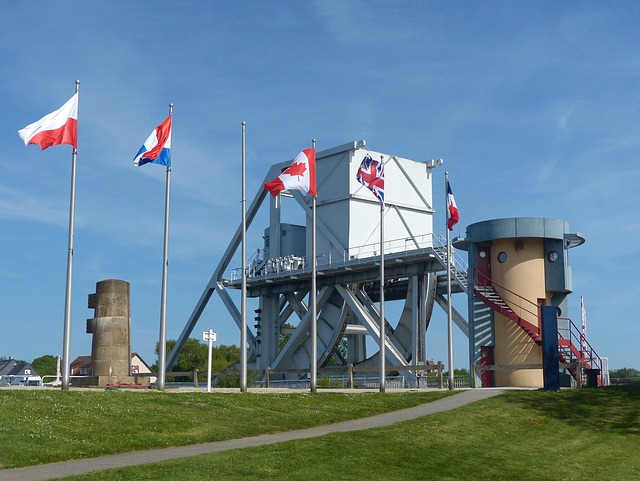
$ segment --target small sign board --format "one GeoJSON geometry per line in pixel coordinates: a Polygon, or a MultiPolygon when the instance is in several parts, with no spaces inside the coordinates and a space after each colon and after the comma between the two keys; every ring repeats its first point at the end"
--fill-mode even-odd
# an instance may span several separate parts
{"type": "Polygon", "coordinates": [[[209,341],[216,342],[217,334],[216,332],[210,329],[211,330],[205,331],[203,331],[203,340],[205,341],[209,341]]]}

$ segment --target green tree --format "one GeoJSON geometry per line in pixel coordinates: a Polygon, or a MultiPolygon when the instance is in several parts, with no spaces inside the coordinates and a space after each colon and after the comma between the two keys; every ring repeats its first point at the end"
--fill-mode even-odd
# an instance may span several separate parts
{"type": "MultiPolygon", "coordinates": [[[[224,344],[212,348],[212,371],[221,371],[240,363],[240,348],[235,345],[225,345],[224,344]]],[[[208,353],[208,345],[207,347],[207,355],[208,353]]]]}
{"type": "MultiPolygon", "coordinates": [[[[279,339],[279,353],[283,349],[291,336],[291,334],[280,334],[279,339]]],[[[285,323],[284,325],[283,323],[281,330],[284,329],[293,329],[296,327],[289,323],[285,323]]]]}
{"type": "Polygon", "coordinates": [[[640,378],[640,373],[637,369],[624,367],[624,368],[615,370],[611,370],[609,373],[610,378],[623,379],[636,378],[640,378]]]}
{"type": "Polygon", "coordinates": [[[341,356],[343,360],[347,360],[348,356],[348,342],[346,338],[342,338],[339,342],[337,349],[333,356],[329,360],[327,364],[332,365],[338,364],[337,363],[335,356],[341,356]]]}
{"type": "MultiPolygon", "coordinates": [[[[176,362],[172,368],[172,371],[185,372],[190,371],[207,369],[208,346],[193,338],[189,338],[185,343],[183,348],[178,356],[176,362]]],[[[177,342],[176,340],[168,340],[166,344],[167,359],[174,348],[177,342]]],[[[157,343],[155,353],[159,355],[159,343],[157,343]]],[[[157,360],[154,366],[157,369],[157,360]]]]}
{"type": "MultiPolygon", "coordinates": [[[[208,343],[201,342],[195,338],[191,338],[186,341],[184,346],[178,357],[176,362],[172,368],[173,372],[189,372],[193,371],[197,368],[200,372],[206,373],[208,360],[208,343]]],[[[212,347],[212,371],[221,371],[240,363],[240,348],[235,345],[222,345],[212,347]]],[[[175,347],[177,341],[173,340],[168,340],[166,345],[167,357],[175,347]]],[[[151,367],[156,373],[158,361],[151,367]]],[[[157,343],[155,352],[159,355],[159,343],[157,343]]]]}
{"type": "Polygon", "coordinates": [[[33,360],[30,364],[40,376],[49,375],[57,375],[57,362],[55,357],[51,355],[44,355],[33,360]]]}
{"type": "Polygon", "coordinates": [[[191,338],[186,341],[182,350],[178,356],[178,365],[182,371],[192,371],[196,369],[202,370],[207,368],[208,350],[208,346],[195,339],[191,338]]]}

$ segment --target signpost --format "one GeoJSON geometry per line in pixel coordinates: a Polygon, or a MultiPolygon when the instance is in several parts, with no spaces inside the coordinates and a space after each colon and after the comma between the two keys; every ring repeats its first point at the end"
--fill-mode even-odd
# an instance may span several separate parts
{"type": "Polygon", "coordinates": [[[216,341],[217,337],[217,333],[211,329],[207,331],[203,331],[203,340],[208,342],[208,365],[207,388],[207,392],[211,392],[211,384],[212,362],[212,343],[216,341]]]}

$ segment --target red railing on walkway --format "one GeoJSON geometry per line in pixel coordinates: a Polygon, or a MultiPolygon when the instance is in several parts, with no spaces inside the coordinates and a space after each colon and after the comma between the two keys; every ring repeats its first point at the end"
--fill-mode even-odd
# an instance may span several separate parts
{"type": "MultiPolygon", "coordinates": [[[[541,345],[540,318],[540,306],[494,281],[474,268],[473,275],[473,286],[474,294],[490,307],[501,314],[515,322],[539,345],[541,345]],[[523,319],[524,312],[533,322],[523,319]],[[509,294],[506,298],[505,293],[509,294]]],[[[579,362],[584,363],[587,369],[599,369],[598,384],[602,386],[602,360],[570,318],[558,318],[559,321],[567,321],[569,327],[558,327],[558,345],[561,362],[579,362]]],[[[570,370],[573,377],[577,379],[576,370],[570,370]]]]}
{"type": "Polygon", "coordinates": [[[602,375],[602,361],[594,349],[587,340],[580,330],[570,318],[558,318],[558,320],[568,321],[568,328],[558,328],[559,342],[559,347],[565,346],[569,348],[571,355],[569,362],[579,361],[585,363],[588,369],[599,369],[602,375]]]}
{"type": "Polygon", "coordinates": [[[474,293],[496,311],[512,320],[522,327],[538,345],[541,341],[539,323],[540,314],[538,305],[494,281],[474,268],[473,283],[474,293]],[[495,293],[498,299],[492,300],[492,293],[495,293]],[[510,294],[505,297],[505,293],[510,294]],[[528,319],[523,318],[526,315],[528,319]]]}

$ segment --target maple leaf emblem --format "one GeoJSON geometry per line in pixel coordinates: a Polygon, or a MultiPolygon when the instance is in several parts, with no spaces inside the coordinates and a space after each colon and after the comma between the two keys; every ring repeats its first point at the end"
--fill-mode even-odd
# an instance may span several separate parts
{"type": "Polygon", "coordinates": [[[307,169],[307,167],[305,163],[295,163],[290,166],[284,173],[285,173],[291,176],[298,176],[298,181],[300,176],[304,176],[304,174],[307,169]]]}

